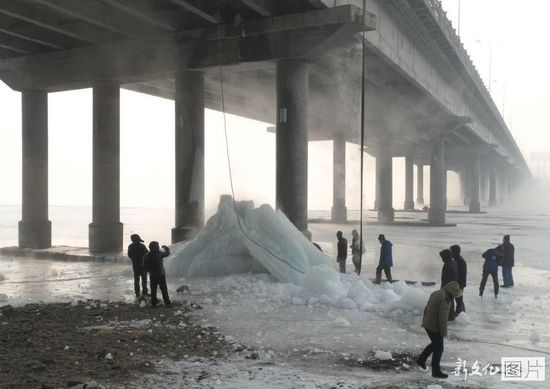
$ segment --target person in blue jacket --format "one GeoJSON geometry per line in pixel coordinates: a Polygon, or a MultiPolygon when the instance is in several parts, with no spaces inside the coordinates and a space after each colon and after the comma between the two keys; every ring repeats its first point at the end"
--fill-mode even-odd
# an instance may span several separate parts
{"type": "Polygon", "coordinates": [[[494,288],[494,295],[496,299],[499,291],[498,270],[498,265],[501,260],[502,256],[502,246],[500,245],[495,248],[489,249],[484,252],[482,256],[485,260],[483,265],[483,269],[482,278],[480,285],[479,292],[480,297],[482,297],[484,292],[485,286],[488,278],[490,274],[493,280],[494,288]]]}
{"type": "Polygon", "coordinates": [[[391,267],[393,266],[392,251],[392,244],[388,239],[387,241],[383,234],[380,234],[378,238],[381,245],[380,254],[379,264],[376,270],[376,278],[375,283],[380,284],[382,271],[383,270],[386,276],[388,282],[392,283],[391,267]]]}

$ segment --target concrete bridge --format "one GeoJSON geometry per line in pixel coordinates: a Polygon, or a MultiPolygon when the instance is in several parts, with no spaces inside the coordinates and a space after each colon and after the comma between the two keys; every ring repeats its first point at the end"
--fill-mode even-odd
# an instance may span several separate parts
{"type": "Polygon", "coordinates": [[[176,197],[173,242],[192,237],[204,222],[204,111],[206,107],[276,124],[276,204],[300,230],[307,231],[307,141],[332,140],[334,164],[333,221],[346,221],[345,186],[345,142],[359,143],[363,54],[366,60],[364,100],[366,151],[376,158],[376,201],[379,223],[391,223],[395,217],[392,202],[392,157],[406,157],[406,210],[414,209],[414,165],[417,164],[417,205],[423,205],[424,165],[430,165],[429,224],[445,225],[447,170],[459,171],[469,211],[479,213],[481,200],[488,195],[489,205],[497,203],[497,194],[511,191],[522,178],[530,175],[526,162],[473,65],[437,1],[433,0],[366,0],[366,13],[362,11],[363,0],[77,0],[3,0],[0,4],[0,79],[15,90],[22,91],[23,137],[23,205],[19,231],[19,245],[24,248],[45,248],[51,246],[51,223],[48,218],[48,159],[47,96],[48,92],[93,87],[93,215],[89,230],[89,247],[92,252],[122,251],[123,227],[119,217],[120,160],[119,87],[170,98],[175,100],[176,197]],[[222,108],[220,81],[223,76],[224,104],[222,108]]]}

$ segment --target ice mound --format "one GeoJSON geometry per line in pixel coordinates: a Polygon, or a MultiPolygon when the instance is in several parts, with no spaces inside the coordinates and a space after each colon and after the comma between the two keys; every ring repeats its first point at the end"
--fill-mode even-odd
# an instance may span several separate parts
{"type": "MultiPolygon", "coordinates": [[[[182,277],[213,276],[251,272],[268,272],[280,281],[300,284],[306,273],[313,267],[323,265],[328,267],[330,259],[327,255],[319,251],[286,217],[282,212],[274,210],[266,204],[254,209],[253,202],[237,202],[237,208],[244,234],[239,225],[232,197],[224,194],[220,199],[217,213],[210,218],[202,232],[193,240],[175,252],[166,262],[167,271],[171,276],[182,277]]],[[[317,269],[315,274],[323,270],[317,269]]]]}
{"type": "Polygon", "coordinates": [[[236,206],[244,233],[240,228],[231,196],[221,196],[217,213],[210,218],[202,232],[191,242],[173,247],[173,254],[166,260],[165,267],[169,276],[182,278],[211,277],[202,293],[210,295],[213,288],[220,293],[207,301],[215,305],[224,305],[222,294],[229,292],[234,295],[250,296],[296,306],[312,306],[323,305],[352,310],[371,311],[390,311],[400,316],[405,311],[419,316],[428,300],[430,289],[422,287],[411,287],[402,282],[375,285],[365,276],[358,277],[354,274],[340,274],[335,268],[335,261],[319,250],[289,221],[283,213],[274,211],[268,204],[255,209],[252,202],[239,202],[236,206]]]}

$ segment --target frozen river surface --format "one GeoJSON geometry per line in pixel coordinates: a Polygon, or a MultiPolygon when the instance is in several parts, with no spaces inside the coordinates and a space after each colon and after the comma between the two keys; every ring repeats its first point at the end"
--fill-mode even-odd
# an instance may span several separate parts
{"type": "MultiPolygon", "coordinates": [[[[386,298],[368,306],[360,306],[320,299],[304,293],[291,284],[282,284],[267,275],[248,274],[213,278],[169,279],[171,291],[183,283],[190,285],[192,299],[202,304],[204,308],[197,316],[198,321],[218,327],[230,340],[259,349],[261,358],[257,360],[231,360],[216,364],[207,360],[191,360],[164,364],[159,368],[167,373],[160,376],[145,377],[135,384],[139,387],[186,387],[233,387],[237,388],[278,387],[344,387],[428,387],[428,385],[485,387],[548,388],[548,382],[501,382],[500,375],[451,375],[447,381],[432,380],[429,374],[411,366],[402,365],[397,369],[376,371],[360,366],[364,360],[373,359],[376,350],[395,355],[417,355],[428,341],[421,326],[421,307],[435,287],[406,286],[401,283],[368,287],[386,298]],[[203,371],[211,372],[207,379],[196,381],[194,377],[203,371]],[[401,304],[408,299],[409,305],[401,304]]],[[[443,361],[444,368],[451,373],[461,358],[470,369],[476,360],[482,369],[489,363],[500,366],[500,357],[548,357],[550,353],[550,337],[547,308],[550,302],[550,263],[547,239],[550,234],[550,215],[540,212],[515,212],[510,207],[506,210],[494,210],[490,214],[472,215],[454,214],[449,218],[459,226],[442,228],[366,225],[367,255],[362,269],[367,277],[373,277],[379,248],[375,238],[382,232],[394,243],[394,279],[439,281],[441,265],[438,252],[452,244],[460,244],[469,267],[468,285],[465,291],[466,315],[450,325],[443,361]],[[504,234],[510,234],[516,247],[515,288],[502,289],[498,299],[493,298],[490,282],[483,299],[478,296],[483,251],[499,242],[504,234]]],[[[68,301],[91,298],[131,301],[133,297],[132,281],[126,264],[64,262],[0,257],[0,305],[44,301],[68,301]]],[[[340,228],[349,239],[354,225],[310,224],[314,239],[334,258],[334,232],[340,228]]],[[[349,265],[342,281],[349,284],[358,282],[349,265]]],[[[426,214],[401,214],[407,219],[422,219],[426,214]]],[[[141,231],[139,223],[134,223],[134,230],[141,231]]]]}

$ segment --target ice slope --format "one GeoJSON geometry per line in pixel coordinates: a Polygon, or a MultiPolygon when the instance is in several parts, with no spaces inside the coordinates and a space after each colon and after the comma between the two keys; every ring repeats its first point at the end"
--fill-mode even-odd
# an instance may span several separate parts
{"type": "Polygon", "coordinates": [[[238,202],[237,206],[241,227],[236,215],[232,197],[225,195],[220,198],[217,212],[208,221],[203,231],[192,241],[175,252],[165,263],[170,276],[181,277],[214,276],[252,272],[268,272],[280,281],[293,283],[300,285],[307,271],[314,266],[329,265],[330,258],[318,250],[303,234],[299,232],[283,213],[274,211],[268,204],[255,209],[252,202],[238,202]]]}

